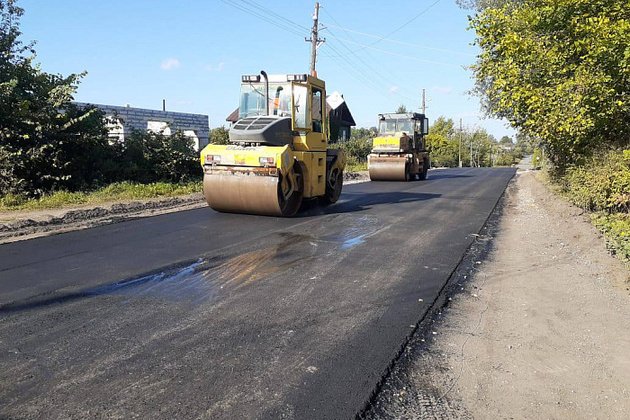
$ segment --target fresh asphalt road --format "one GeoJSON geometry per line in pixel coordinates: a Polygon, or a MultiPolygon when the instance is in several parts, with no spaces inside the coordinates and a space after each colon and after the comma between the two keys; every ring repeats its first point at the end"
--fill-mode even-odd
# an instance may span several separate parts
{"type": "Polygon", "coordinates": [[[325,209],[314,208],[291,219],[217,213],[208,208],[173,213],[26,241],[0,245],[0,418],[292,418],[351,418],[362,409],[404,341],[428,309],[491,212],[514,173],[514,169],[467,169],[433,170],[428,181],[407,183],[375,182],[347,185],[339,202],[325,209]]]}

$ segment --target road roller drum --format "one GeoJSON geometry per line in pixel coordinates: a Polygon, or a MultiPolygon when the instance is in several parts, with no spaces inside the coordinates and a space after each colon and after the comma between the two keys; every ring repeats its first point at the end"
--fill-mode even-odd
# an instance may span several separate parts
{"type": "Polygon", "coordinates": [[[394,181],[406,181],[409,177],[409,171],[406,157],[375,157],[370,159],[369,174],[371,180],[394,181]]]}
{"type": "Polygon", "coordinates": [[[293,216],[300,208],[303,201],[320,199],[323,204],[331,204],[337,201],[342,191],[345,156],[342,151],[328,149],[328,123],[327,119],[325,83],[316,77],[305,74],[271,75],[262,72],[258,75],[242,75],[240,106],[238,110],[239,117],[229,130],[229,144],[209,144],[202,150],[200,159],[204,171],[203,190],[208,205],[216,211],[274,216],[293,216]]]}

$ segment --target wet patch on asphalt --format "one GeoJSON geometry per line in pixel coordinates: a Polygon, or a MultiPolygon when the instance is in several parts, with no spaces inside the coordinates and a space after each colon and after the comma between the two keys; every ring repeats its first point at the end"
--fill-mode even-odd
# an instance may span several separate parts
{"type": "Polygon", "coordinates": [[[350,218],[344,227],[337,233],[323,236],[320,240],[340,243],[340,250],[347,250],[363,243],[371,236],[382,230],[383,226],[379,219],[373,216],[363,215],[362,216],[350,218]]]}
{"type": "Polygon", "coordinates": [[[222,294],[233,291],[298,267],[314,259],[325,259],[335,255],[346,253],[366,243],[370,237],[388,228],[392,224],[386,224],[378,218],[370,215],[337,214],[319,218],[318,223],[310,223],[304,226],[301,233],[285,232],[273,233],[263,241],[264,246],[249,250],[245,244],[242,250],[236,249],[225,255],[203,257],[195,260],[169,267],[153,272],[107,284],[75,291],[59,291],[44,295],[10,303],[0,306],[0,315],[19,312],[82,299],[109,296],[121,297],[118,303],[123,305],[141,299],[154,299],[164,302],[189,302],[194,305],[210,302],[220,298],[222,294]]]}

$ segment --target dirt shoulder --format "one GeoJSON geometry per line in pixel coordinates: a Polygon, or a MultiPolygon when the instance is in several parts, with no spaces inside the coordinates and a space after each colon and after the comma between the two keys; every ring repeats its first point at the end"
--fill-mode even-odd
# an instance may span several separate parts
{"type": "Polygon", "coordinates": [[[559,418],[585,419],[598,418],[630,419],[630,272],[624,264],[607,253],[604,240],[582,212],[554,195],[529,172],[520,172],[508,187],[496,228],[488,237],[479,236],[479,242],[490,241],[489,254],[485,260],[469,261],[468,275],[459,273],[449,296],[450,302],[436,314],[423,333],[413,338],[379,393],[366,417],[447,418],[559,418]]]}
{"type": "Polygon", "coordinates": [[[207,205],[201,193],[175,197],[136,201],[129,201],[105,203],[97,206],[81,206],[57,209],[30,211],[0,212],[0,244],[60,233],[114,223],[134,218],[146,217],[160,214],[197,208],[207,205]]]}
{"type": "MultiPolygon", "coordinates": [[[[119,222],[135,218],[147,217],[161,214],[198,208],[207,206],[204,196],[200,193],[174,197],[156,199],[119,201],[94,205],[87,205],[45,210],[0,212],[0,244],[66,232],[119,222]]],[[[369,177],[367,171],[362,172],[352,172],[344,174],[344,183],[349,184],[368,181],[369,177]]]]}

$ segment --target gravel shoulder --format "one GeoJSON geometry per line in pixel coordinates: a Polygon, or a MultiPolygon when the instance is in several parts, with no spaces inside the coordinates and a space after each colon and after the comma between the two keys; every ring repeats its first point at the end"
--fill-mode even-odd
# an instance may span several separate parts
{"type": "MultiPolygon", "coordinates": [[[[0,244],[24,240],[103,225],[120,222],[125,220],[199,208],[207,205],[204,196],[200,193],[182,196],[156,199],[112,202],[99,205],[89,205],[45,210],[0,212],[0,244]]],[[[352,184],[369,180],[367,171],[344,173],[344,184],[352,184]]]]}
{"type": "Polygon", "coordinates": [[[535,172],[520,171],[509,186],[495,222],[489,221],[489,230],[478,238],[479,247],[454,275],[444,306],[436,309],[433,316],[411,341],[363,416],[367,418],[516,418],[628,419],[630,414],[630,272],[627,266],[607,253],[604,239],[581,211],[550,192],[535,176],[535,172]]]}

